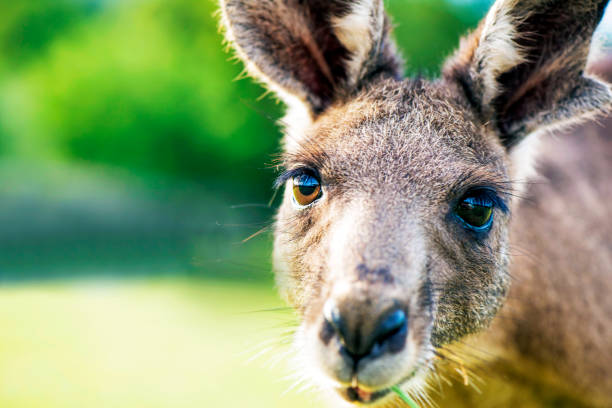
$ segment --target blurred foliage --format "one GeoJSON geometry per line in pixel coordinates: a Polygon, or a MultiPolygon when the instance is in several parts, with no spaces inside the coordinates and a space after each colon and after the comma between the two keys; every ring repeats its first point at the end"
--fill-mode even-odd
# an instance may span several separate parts
{"type": "Polygon", "coordinates": [[[85,2],[32,0],[27,2],[5,2],[2,7],[2,23],[0,27],[0,51],[3,57],[2,64],[11,67],[18,67],[33,58],[37,58],[41,52],[59,36],[66,32],[71,26],[99,9],[100,4],[96,2],[85,2]]]}
{"type": "Polygon", "coordinates": [[[42,4],[13,7],[13,23],[4,40],[10,59],[2,63],[5,69],[1,86],[1,118],[5,154],[15,154],[34,159],[58,157],[64,160],[85,160],[122,166],[139,171],[151,171],[198,179],[235,180],[244,177],[244,169],[250,169],[246,186],[260,182],[265,172],[253,171],[264,166],[263,158],[275,150],[277,130],[268,115],[276,117],[278,108],[269,99],[259,106],[267,115],[245,107],[245,100],[255,100],[263,91],[248,81],[233,81],[242,68],[228,62],[228,55],[223,51],[213,15],[214,6],[209,1],[129,2],[95,7],[73,2],[49,3],[50,14],[40,18],[42,4]],[[30,30],[38,30],[39,34],[22,35],[30,30]]]}
{"type": "Polygon", "coordinates": [[[392,17],[395,28],[394,33],[406,61],[407,73],[413,75],[423,75],[429,77],[434,77],[438,75],[440,66],[443,60],[452,53],[457,46],[459,37],[475,27],[488,5],[487,1],[471,4],[470,7],[457,5],[443,0],[394,0],[388,2],[387,8],[392,17]]]}
{"type": "MultiPolygon", "coordinates": [[[[215,16],[216,4],[210,0],[138,1],[68,0],[37,0],[25,2],[3,2],[0,8],[0,154],[31,160],[88,161],[124,167],[137,172],[154,172],[242,189],[256,200],[267,200],[272,171],[264,171],[277,149],[279,132],[274,122],[280,117],[280,108],[271,97],[259,100],[264,91],[250,80],[235,81],[243,67],[230,61],[230,55],[224,51],[215,16]]],[[[392,0],[388,4],[397,26],[396,33],[411,72],[435,73],[443,57],[454,48],[459,34],[474,25],[482,12],[480,8],[453,5],[442,0],[392,0]]]]}

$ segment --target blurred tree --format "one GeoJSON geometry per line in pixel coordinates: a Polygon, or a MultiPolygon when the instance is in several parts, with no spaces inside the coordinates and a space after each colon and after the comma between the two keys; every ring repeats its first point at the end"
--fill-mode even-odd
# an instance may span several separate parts
{"type": "Polygon", "coordinates": [[[145,3],[133,2],[110,8],[93,21],[69,32],[49,46],[49,52],[5,81],[2,115],[10,122],[11,137],[17,154],[32,151],[35,144],[55,151],[66,159],[88,160],[130,167],[137,171],[155,171],[204,180],[243,180],[247,186],[269,181],[270,173],[255,171],[264,166],[264,158],[275,150],[277,134],[273,118],[278,117],[277,106],[269,99],[258,105],[257,112],[251,106],[264,91],[249,81],[234,82],[242,67],[228,62],[229,56],[223,51],[213,15],[214,5],[210,2],[188,1],[167,2],[154,1],[145,3]]]}
{"type": "Polygon", "coordinates": [[[93,14],[102,8],[100,2],[96,0],[30,0],[28,1],[5,1],[0,6],[0,12],[2,24],[0,24],[0,57],[2,61],[1,65],[7,64],[13,67],[27,62],[32,58],[37,58],[44,52],[46,47],[69,29],[82,21],[85,17],[93,14]]]}

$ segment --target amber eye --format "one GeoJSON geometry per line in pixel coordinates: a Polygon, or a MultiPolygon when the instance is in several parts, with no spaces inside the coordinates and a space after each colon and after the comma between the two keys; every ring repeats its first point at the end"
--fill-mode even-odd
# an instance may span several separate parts
{"type": "Polygon", "coordinates": [[[493,201],[485,195],[476,194],[465,197],[459,204],[455,210],[456,215],[470,228],[474,230],[484,230],[489,228],[492,223],[493,201]]]}
{"type": "Polygon", "coordinates": [[[312,203],[321,196],[321,186],[319,181],[314,176],[307,174],[301,174],[293,178],[293,196],[296,202],[301,206],[306,206],[312,203]]]}

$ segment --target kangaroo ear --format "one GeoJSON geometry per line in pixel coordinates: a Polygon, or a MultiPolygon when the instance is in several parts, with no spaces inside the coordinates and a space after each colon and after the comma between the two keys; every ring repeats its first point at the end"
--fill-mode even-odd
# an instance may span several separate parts
{"type": "Polygon", "coordinates": [[[395,51],[395,47],[389,36],[390,25],[384,11],[382,0],[358,0],[353,2],[345,0],[221,0],[222,22],[226,30],[226,37],[234,46],[251,74],[265,83],[288,103],[293,102],[296,97],[307,105],[312,115],[320,113],[340,95],[352,92],[377,75],[401,76],[401,62],[395,51]]]}
{"type": "Polygon", "coordinates": [[[505,145],[511,147],[535,130],[570,123],[608,109],[611,98],[609,86],[594,78],[584,77],[584,72],[593,33],[603,14],[608,0],[498,0],[476,30],[461,42],[459,50],[446,63],[443,72],[445,80],[458,82],[469,100],[481,116],[483,122],[489,122],[495,127],[505,145]]]}

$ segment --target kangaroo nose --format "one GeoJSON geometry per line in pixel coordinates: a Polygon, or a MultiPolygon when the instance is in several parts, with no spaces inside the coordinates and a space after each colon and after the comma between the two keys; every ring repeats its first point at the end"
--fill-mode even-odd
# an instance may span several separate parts
{"type": "Polygon", "coordinates": [[[388,309],[378,316],[369,316],[358,313],[354,310],[347,310],[344,314],[331,298],[325,303],[324,312],[325,323],[342,344],[341,351],[345,353],[355,361],[365,357],[375,358],[387,352],[400,352],[404,347],[408,330],[406,313],[402,308],[395,306],[388,309]]]}

